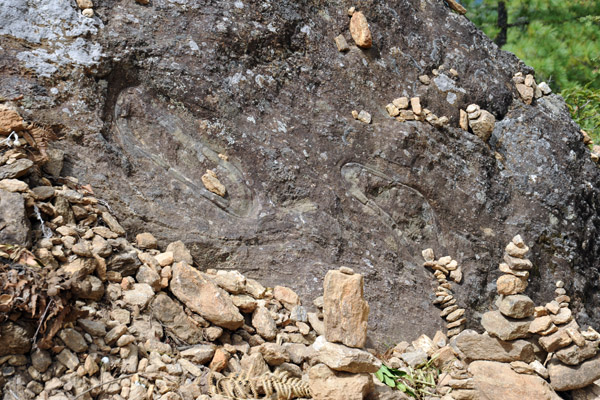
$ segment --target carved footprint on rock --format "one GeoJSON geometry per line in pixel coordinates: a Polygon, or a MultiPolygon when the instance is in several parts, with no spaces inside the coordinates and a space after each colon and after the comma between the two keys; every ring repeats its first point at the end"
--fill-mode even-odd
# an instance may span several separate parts
{"type": "Polygon", "coordinates": [[[258,205],[251,189],[246,184],[242,172],[232,162],[219,157],[219,153],[198,130],[198,125],[195,119],[182,112],[174,111],[172,105],[154,97],[139,87],[133,87],[125,90],[119,94],[114,111],[114,131],[113,138],[134,168],[146,168],[148,173],[164,175],[176,180],[189,188],[188,192],[212,203],[231,216],[239,218],[254,218],[258,212],[258,205]],[[223,198],[207,190],[202,182],[202,176],[209,169],[214,171],[227,190],[227,194],[223,198]]]}
{"type": "Polygon", "coordinates": [[[386,173],[377,169],[358,163],[350,162],[343,165],[341,169],[342,178],[349,184],[349,193],[366,207],[372,211],[385,226],[393,232],[398,247],[405,247],[409,249],[421,249],[415,244],[422,243],[436,243],[441,241],[441,232],[438,226],[435,213],[428,201],[418,190],[400,182],[400,177],[393,173],[386,173]]]}

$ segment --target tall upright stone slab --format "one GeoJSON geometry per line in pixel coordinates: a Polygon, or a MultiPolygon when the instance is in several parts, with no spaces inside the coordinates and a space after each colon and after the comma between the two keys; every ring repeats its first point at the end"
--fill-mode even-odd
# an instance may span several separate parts
{"type": "Polygon", "coordinates": [[[350,347],[360,348],[365,345],[367,334],[367,324],[369,309],[368,303],[364,298],[363,288],[365,280],[361,274],[355,274],[351,269],[343,267],[339,270],[330,270],[326,275],[324,282],[324,313],[325,335],[329,342],[339,342],[350,347]]]}

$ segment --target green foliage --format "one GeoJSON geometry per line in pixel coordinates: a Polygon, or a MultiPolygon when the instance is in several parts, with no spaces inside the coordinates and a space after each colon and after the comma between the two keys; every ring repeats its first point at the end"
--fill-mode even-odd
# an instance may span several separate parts
{"type": "MultiPolygon", "coordinates": [[[[510,0],[505,2],[507,17],[507,41],[503,49],[513,52],[536,70],[536,81],[547,81],[556,93],[567,88],[588,85],[588,89],[600,89],[600,0],[510,0]]],[[[462,0],[468,10],[467,17],[483,30],[490,38],[496,38],[501,30],[498,19],[498,0],[462,0]]]]}
{"type": "Polygon", "coordinates": [[[436,388],[439,372],[432,364],[433,359],[422,366],[414,369],[408,366],[406,370],[401,370],[388,367],[383,364],[379,370],[374,375],[383,383],[392,388],[397,389],[417,399],[424,399],[425,397],[435,395],[436,388]]]}
{"type": "Polygon", "coordinates": [[[596,143],[600,143],[600,89],[591,89],[586,86],[584,87],[572,87],[564,90],[560,93],[566,101],[573,118],[592,138],[596,143]]]}
{"type": "Polygon", "coordinates": [[[600,142],[600,0],[462,0],[468,11],[466,16],[493,39],[498,38],[501,42],[503,26],[506,33],[506,42],[503,46],[504,50],[511,51],[535,69],[537,82],[546,81],[556,93],[560,93],[565,99],[574,119],[596,142],[600,142]],[[502,20],[499,6],[500,2],[505,6],[506,20],[502,20]]]}

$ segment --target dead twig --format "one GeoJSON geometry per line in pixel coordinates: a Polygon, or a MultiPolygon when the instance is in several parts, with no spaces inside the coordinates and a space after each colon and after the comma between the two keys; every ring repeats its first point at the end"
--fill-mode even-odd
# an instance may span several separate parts
{"type": "Polygon", "coordinates": [[[37,336],[40,330],[44,320],[46,316],[50,306],[54,301],[55,300],[51,299],[50,300],[47,305],[44,312],[39,321],[38,326],[34,335],[32,339],[34,345],[36,344],[37,336]]]}

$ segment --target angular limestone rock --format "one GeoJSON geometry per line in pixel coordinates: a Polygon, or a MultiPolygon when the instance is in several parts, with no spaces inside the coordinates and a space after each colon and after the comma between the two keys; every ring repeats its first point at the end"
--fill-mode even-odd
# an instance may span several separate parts
{"type": "Polygon", "coordinates": [[[173,276],[170,282],[170,288],[173,294],[189,308],[211,322],[222,327],[233,330],[237,329],[243,325],[244,319],[237,308],[233,303],[228,293],[216,285],[206,274],[202,273],[185,262],[178,262],[173,265],[173,276]]]}
{"type": "Polygon", "coordinates": [[[364,298],[363,288],[364,286],[364,279],[362,275],[358,274],[348,275],[336,270],[330,270],[326,275],[324,282],[324,313],[325,335],[330,342],[340,342],[348,346],[361,348],[365,345],[367,334],[367,324],[369,309],[368,304],[364,298]]]}

